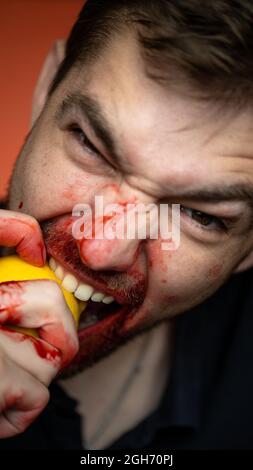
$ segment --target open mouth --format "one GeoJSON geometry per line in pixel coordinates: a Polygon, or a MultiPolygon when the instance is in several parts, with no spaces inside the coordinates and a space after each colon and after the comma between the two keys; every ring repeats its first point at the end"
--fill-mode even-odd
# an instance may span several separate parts
{"type": "Polygon", "coordinates": [[[72,234],[72,227],[73,219],[70,215],[43,222],[41,226],[51,269],[55,272],[56,277],[61,280],[63,287],[74,294],[79,300],[87,302],[87,306],[81,315],[78,332],[79,340],[82,345],[82,353],[87,358],[95,358],[115,347],[127,327],[128,320],[138,311],[145,298],[147,285],[146,267],[137,262],[127,272],[104,270],[95,271],[82,262],[76,241],[72,234]]]}
{"type": "Polygon", "coordinates": [[[77,276],[72,273],[58,261],[54,258],[50,256],[49,263],[50,267],[54,272],[57,278],[61,281],[62,287],[73,294],[77,299],[86,303],[86,306],[80,317],[78,332],[81,333],[85,332],[87,334],[94,332],[98,324],[102,327],[102,323],[107,321],[114,316],[124,316],[133,310],[131,306],[123,305],[117,302],[113,296],[98,290],[90,284],[82,282],[77,276]]]}

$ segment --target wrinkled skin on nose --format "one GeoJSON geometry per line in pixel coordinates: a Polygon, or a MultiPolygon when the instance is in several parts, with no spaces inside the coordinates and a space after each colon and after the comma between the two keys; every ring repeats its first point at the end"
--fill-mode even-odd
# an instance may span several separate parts
{"type": "MultiPolygon", "coordinates": [[[[141,242],[143,241],[138,239],[138,235],[134,226],[135,216],[135,204],[117,204],[117,208],[109,214],[98,218],[94,217],[92,221],[91,236],[86,238],[85,232],[77,242],[80,256],[85,265],[94,270],[103,270],[128,271],[135,263],[138,258],[141,248],[141,242]],[[128,239],[127,226],[131,224],[133,238],[128,239]]],[[[143,224],[146,222],[143,217],[143,224]]],[[[83,224],[85,229],[85,219],[83,224]]],[[[74,236],[74,229],[72,231],[74,236]]]]}

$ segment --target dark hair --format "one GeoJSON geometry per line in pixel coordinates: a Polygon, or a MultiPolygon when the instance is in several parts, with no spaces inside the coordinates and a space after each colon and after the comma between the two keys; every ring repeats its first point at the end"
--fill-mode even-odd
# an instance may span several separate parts
{"type": "Polygon", "coordinates": [[[132,28],[140,44],[148,75],[154,79],[177,86],[187,87],[200,96],[215,100],[226,100],[230,102],[245,102],[253,98],[253,0],[91,0],[87,0],[69,36],[66,47],[66,56],[57,73],[50,89],[50,95],[65,77],[71,68],[85,62],[91,62],[97,59],[105,48],[109,46],[113,38],[128,28],[132,28]]]}

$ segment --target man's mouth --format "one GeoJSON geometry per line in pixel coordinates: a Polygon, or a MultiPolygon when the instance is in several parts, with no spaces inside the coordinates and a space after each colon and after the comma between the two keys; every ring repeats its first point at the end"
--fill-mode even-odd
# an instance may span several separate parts
{"type": "Polygon", "coordinates": [[[80,324],[78,333],[80,346],[79,351],[73,363],[86,366],[91,364],[117,347],[129,334],[128,323],[137,313],[144,300],[147,287],[147,270],[145,257],[143,253],[139,255],[133,266],[126,272],[105,270],[94,270],[82,262],[76,241],[72,234],[72,227],[73,219],[71,215],[58,217],[52,220],[43,222],[41,226],[49,260],[53,258],[50,263],[57,277],[62,280],[64,287],[72,291],[76,297],[87,302],[87,306],[80,318],[80,324]]]}
{"type": "Polygon", "coordinates": [[[80,317],[79,326],[79,333],[89,329],[86,334],[95,330],[90,328],[106,319],[112,315],[132,312],[132,306],[123,305],[117,302],[114,297],[105,292],[99,291],[92,285],[87,283],[83,283],[79,278],[72,273],[58,261],[54,258],[50,256],[49,265],[54,272],[57,278],[61,281],[62,287],[69,292],[70,292],[79,300],[87,303],[87,305],[80,317]]]}

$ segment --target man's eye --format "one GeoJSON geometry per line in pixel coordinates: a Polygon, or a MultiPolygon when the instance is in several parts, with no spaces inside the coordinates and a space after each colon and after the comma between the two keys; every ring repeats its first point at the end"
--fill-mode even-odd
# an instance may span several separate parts
{"type": "Polygon", "coordinates": [[[72,134],[80,144],[83,147],[87,150],[93,153],[99,154],[100,155],[99,151],[96,148],[90,141],[87,137],[86,135],[80,127],[76,125],[72,125],[69,130],[72,134]]]}
{"type": "Polygon", "coordinates": [[[185,213],[186,215],[194,221],[203,229],[209,230],[226,231],[227,227],[223,221],[219,218],[203,212],[182,206],[181,207],[181,212],[185,213]]]}

